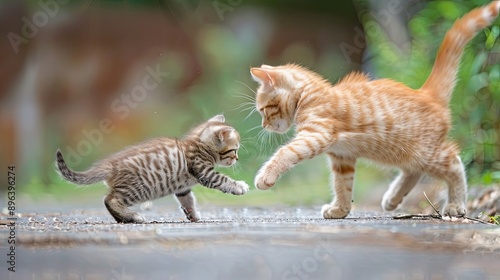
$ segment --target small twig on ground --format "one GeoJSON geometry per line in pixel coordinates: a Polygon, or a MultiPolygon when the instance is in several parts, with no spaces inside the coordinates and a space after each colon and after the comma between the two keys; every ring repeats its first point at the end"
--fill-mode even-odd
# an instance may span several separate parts
{"type": "Polygon", "coordinates": [[[485,224],[489,224],[491,225],[492,223],[487,222],[480,219],[473,218],[466,216],[463,217],[466,219],[471,220],[477,222],[479,222],[485,224]]]}
{"type": "Polygon", "coordinates": [[[442,217],[441,213],[437,210],[428,197],[425,192],[424,190],[423,194],[430,205],[441,219],[442,217]]]}
{"type": "MultiPolygon", "coordinates": [[[[433,204],[428,197],[424,191],[423,194],[431,207],[432,207],[437,214],[438,215],[428,214],[403,214],[395,216],[392,217],[395,219],[411,219],[415,218],[424,219],[438,219],[443,220],[443,216],[442,215],[433,204]]],[[[486,224],[494,224],[489,222],[488,222],[478,219],[469,217],[464,215],[462,218],[481,223],[486,224]]]]}
{"type": "Polygon", "coordinates": [[[442,216],[438,215],[428,214],[402,214],[392,217],[395,219],[411,219],[415,218],[424,219],[442,219],[442,216]]]}

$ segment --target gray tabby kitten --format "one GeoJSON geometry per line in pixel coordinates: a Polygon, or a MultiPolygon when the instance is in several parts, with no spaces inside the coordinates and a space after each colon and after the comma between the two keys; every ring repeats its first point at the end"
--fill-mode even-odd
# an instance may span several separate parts
{"type": "Polygon", "coordinates": [[[194,222],[200,219],[195,203],[195,195],[190,191],[192,187],[198,183],[206,187],[237,195],[241,195],[247,192],[249,188],[244,181],[236,181],[215,171],[215,165],[232,166],[238,159],[237,151],[240,145],[240,137],[237,131],[225,123],[224,115],[217,115],[206,122],[194,128],[181,139],[165,138],[158,138],[127,148],[96,163],[88,170],[83,172],[72,171],[66,164],[60,151],[56,152],[56,164],[60,174],[66,180],[79,185],[87,185],[102,181],[106,183],[110,190],[104,201],[106,207],[117,222],[126,223],[141,223],[145,221],[141,215],[128,209],[129,206],[168,195],[175,194],[178,201],[187,218],[194,222]]]}

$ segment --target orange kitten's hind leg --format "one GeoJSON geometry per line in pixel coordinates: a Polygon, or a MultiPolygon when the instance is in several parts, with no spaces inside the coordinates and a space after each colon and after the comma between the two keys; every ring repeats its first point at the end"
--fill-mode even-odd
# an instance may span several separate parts
{"type": "Polygon", "coordinates": [[[392,211],[396,209],[403,199],[419,181],[423,174],[419,173],[414,173],[406,171],[402,171],[400,175],[392,182],[389,188],[386,192],[383,197],[382,204],[382,208],[386,211],[392,211]]]}
{"type": "Polygon", "coordinates": [[[345,218],[350,213],[352,200],[352,194],[354,178],[355,166],[356,160],[346,159],[341,159],[330,153],[327,153],[334,177],[333,180],[333,188],[335,195],[335,197],[331,204],[327,204],[322,207],[322,214],[325,219],[338,219],[345,218]]]}
{"type": "Polygon", "coordinates": [[[466,213],[467,185],[464,167],[460,158],[458,155],[458,150],[455,144],[451,143],[445,143],[435,157],[428,165],[427,172],[432,176],[443,180],[447,183],[448,189],[448,202],[443,211],[443,215],[454,216],[464,216],[466,213]]]}

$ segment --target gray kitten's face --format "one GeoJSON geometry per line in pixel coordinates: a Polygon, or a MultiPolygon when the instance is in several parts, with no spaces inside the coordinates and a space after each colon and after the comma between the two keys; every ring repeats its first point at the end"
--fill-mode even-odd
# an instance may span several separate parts
{"type": "Polygon", "coordinates": [[[240,137],[237,131],[232,127],[225,124],[225,120],[222,115],[218,115],[208,120],[204,126],[200,127],[200,137],[202,141],[209,144],[217,153],[216,164],[222,166],[226,167],[234,165],[238,159],[238,155],[237,153],[240,146],[240,137]]]}
{"type": "Polygon", "coordinates": [[[237,131],[230,127],[226,127],[217,133],[220,141],[218,147],[219,160],[218,160],[217,164],[223,166],[232,166],[237,162],[238,158],[238,150],[240,146],[240,137],[237,131]]]}

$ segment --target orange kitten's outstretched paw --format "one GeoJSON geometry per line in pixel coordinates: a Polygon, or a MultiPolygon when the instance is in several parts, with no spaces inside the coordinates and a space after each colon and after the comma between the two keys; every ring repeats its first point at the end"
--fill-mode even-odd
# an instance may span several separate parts
{"type": "Polygon", "coordinates": [[[465,206],[460,204],[450,203],[447,205],[446,205],[443,211],[444,215],[449,216],[461,217],[465,216],[467,211],[465,206]]]}
{"type": "Polygon", "coordinates": [[[321,211],[324,218],[327,219],[340,219],[344,218],[349,214],[350,210],[349,208],[341,208],[337,206],[329,204],[327,204],[323,206],[321,211]]]}
{"type": "Polygon", "coordinates": [[[255,179],[255,187],[261,190],[266,190],[274,186],[277,179],[277,176],[271,176],[264,172],[259,172],[255,179]]]}
{"type": "Polygon", "coordinates": [[[257,188],[261,190],[266,190],[274,186],[274,181],[273,183],[269,183],[262,178],[259,178],[259,180],[256,179],[255,185],[256,187],[257,188]]]}

